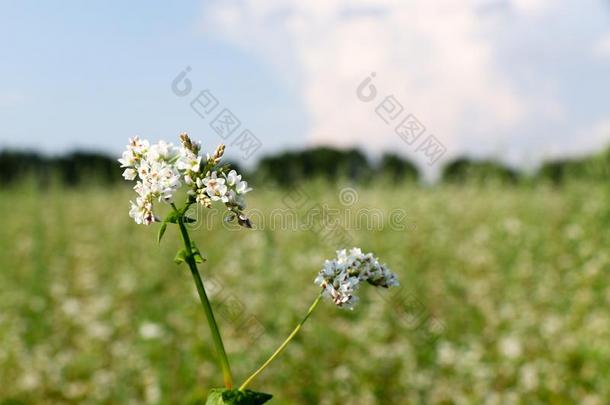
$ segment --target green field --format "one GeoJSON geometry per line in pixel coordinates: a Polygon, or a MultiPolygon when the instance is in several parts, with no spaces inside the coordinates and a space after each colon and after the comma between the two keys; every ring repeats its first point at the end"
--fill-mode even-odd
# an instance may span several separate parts
{"type": "MultiPolygon", "coordinates": [[[[352,206],[339,200],[342,187],[313,182],[303,187],[312,200],[354,214],[377,208],[384,215],[380,227],[375,216],[371,231],[362,221],[343,224],[353,244],[376,254],[400,277],[401,289],[378,291],[363,286],[360,303],[352,313],[324,302],[287,351],[251,385],[253,389],[274,394],[275,404],[538,404],[605,404],[610,396],[610,188],[603,184],[573,184],[557,190],[551,187],[440,186],[428,189],[411,186],[354,186],[359,195],[352,206]],[[390,223],[390,212],[404,210],[403,227],[390,223]]],[[[133,192],[127,188],[47,189],[25,187],[0,190],[0,404],[99,404],[183,404],[205,395],[205,389],[222,385],[208,329],[188,269],[171,261],[180,244],[177,229],[169,229],[160,248],[156,243],[157,226],[138,226],[126,215],[133,192]]],[[[227,230],[216,216],[214,226],[202,225],[191,233],[208,260],[201,268],[213,300],[236,380],[240,382],[274,350],[305,312],[318,290],[312,282],[324,259],[334,256],[335,239],[320,231],[281,226],[273,209],[286,209],[286,191],[256,187],[247,200],[259,229],[227,230]]]]}

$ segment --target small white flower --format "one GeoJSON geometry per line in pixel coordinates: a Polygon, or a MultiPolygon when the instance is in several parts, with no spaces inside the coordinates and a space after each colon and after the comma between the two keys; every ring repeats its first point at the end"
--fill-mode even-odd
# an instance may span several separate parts
{"type": "Polygon", "coordinates": [[[121,158],[117,160],[121,163],[121,167],[131,167],[135,166],[137,160],[132,151],[124,151],[121,158]]]}
{"type": "Polygon", "coordinates": [[[137,181],[135,186],[133,188],[136,193],[140,196],[144,196],[148,194],[148,190],[147,190],[142,182],[143,181],[137,181]]]}
{"type": "Polygon", "coordinates": [[[232,186],[236,186],[234,185],[240,181],[241,181],[241,175],[238,175],[236,171],[235,170],[231,170],[227,175],[227,185],[232,186]]]}
{"type": "Polygon", "coordinates": [[[157,324],[150,322],[146,322],[141,324],[139,328],[139,333],[142,338],[147,340],[159,338],[163,336],[163,330],[161,326],[157,324]]]}
{"type": "Polygon", "coordinates": [[[154,215],[152,211],[152,203],[146,201],[140,197],[136,199],[136,203],[131,202],[131,210],[130,208],[129,216],[133,218],[137,224],[141,224],[148,225],[155,221],[154,215]]]}
{"type": "Polygon", "coordinates": [[[177,153],[176,148],[170,142],[169,144],[164,141],[160,141],[156,144],[150,146],[147,156],[147,160],[152,161],[157,161],[161,160],[166,161],[171,160],[177,153]]]}
{"type": "Polygon", "coordinates": [[[522,386],[528,391],[532,391],[536,389],[539,384],[538,372],[536,368],[533,364],[528,363],[521,367],[520,372],[520,381],[522,386]]]}
{"type": "Polygon", "coordinates": [[[251,188],[248,188],[248,184],[246,181],[242,181],[242,176],[238,174],[235,170],[231,170],[227,175],[227,185],[235,189],[238,194],[244,194],[252,190],[251,188]]]}
{"type": "Polygon", "coordinates": [[[253,189],[248,187],[248,183],[246,181],[242,181],[238,183],[235,188],[238,194],[244,194],[252,190],[253,189]]]}
{"type": "Polygon", "coordinates": [[[123,173],[123,177],[127,180],[132,181],[136,178],[137,174],[136,170],[135,170],[132,168],[126,168],[123,173]]]}
{"type": "Polygon", "coordinates": [[[149,142],[146,140],[141,140],[138,136],[134,136],[136,137],[130,139],[127,147],[128,151],[132,151],[135,154],[143,154],[147,153],[149,146],[149,142]]]}
{"type": "Polygon", "coordinates": [[[499,350],[501,354],[505,357],[509,359],[516,359],[520,357],[522,352],[522,347],[519,339],[513,336],[509,336],[502,339],[499,343],[499,350]]]}
{"type": "Polygon", "coordinates": [[[203,187],[205,185],[205,190],[209,197],[214,201],[220,200],[223,202],[228,202],[228,196],[226,196],[227,188],[225,184],[225,179],[217,177],[217,172],[213,171],[210,176],[204,178],[201,183],[203,187]]]}
{"type": "Polygon", "coordinates": [[[197,173],[199,172],[201,163],[202,157],[197,155],[191,151],[183,147],[180,150],[180,156],[176,164],[178,169],[184,171],[189,171],[197,173]]]}

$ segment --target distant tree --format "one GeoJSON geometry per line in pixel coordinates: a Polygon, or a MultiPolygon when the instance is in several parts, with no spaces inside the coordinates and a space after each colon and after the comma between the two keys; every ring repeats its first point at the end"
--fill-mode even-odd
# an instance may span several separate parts
{"type": "Polygon", "coordinates": [[[608,181],[610,178],[610,147],[608,147],[600,153],[592,156],[591,161],[589,165],[589,170],[591,175],[601,180],[608,181]]]}
{"type": "Polygon", "coordinates": [[[301,151],[292,151],[262,158],[258,165],[257,175],[276,182],[281,185],[288,185],[295,181],[318,177],[325,178],[331,181],[335,181],[342,177],[348,178],[355,181],[364,180],[371,176],[372,170],[366,157],[363,153],[355,149],[347,150],[340,150],[327,147],[318,147],[301,151]]]}
{"type": "Polygon", "coordinates": [[[560,184],[570,180],[582,180],[586,179],[593,180],[608,180],[610,177],[610,147],[602,152],[597,154],[582,158],[560,159],[551,160],[543,163],[537,173],[536,179],[540,180],[549,181],[555,184],[560,184]]]}
{"type": "Polygon", "coordinates": [[[468,182],[485,183],[491,181],[505,183],[516,183],[519,179],[519,175],[517,171],[506,166],[498,162],[490,160],[475,160],[467,158],[458,158],[445,166],[442,171],[442,181],[450,183],[457,183],[468,182]]]}
{"type": "MultiPolygon", "coordinates": [[[[245,176],[252,181],[257,181],[256,177],[274,182],[279,185],[285,186],[310,178],[322,178],[332,181],[347,179],[357,182],[366,182],[375,175],[390,179],[395,182],[418,180],[420,173],[413,163],[393,153],[385,153],[376,167],[372,168],[364,154],[356,149],[343,150],[326,147],[318,147],[299,151],[289,151],[261,158],[252,176],[245,176]]],[[[75,152],[59,157],[48,157],[30,151],[0,150],[0,184],[4,185],[18,181],[28,176],[32,176],[42,184],[47,184],[49,179],[54,178],[67,185],[78,185],[84,183],[99,183],[106,184],[121,182],[121,170],[115,158],[102,153],[92,152],[75,152]]],[[[588,157],[576,159],[558,159],[545,162],[533,177],[533,181],[549,181],[558,185],[569,179],[583,180],[588,179],[607,181],[610,177],[610,147],[602,152],[588,157]]],[[[498,162],[490,160],[476,160],[464,157],[455,160],[446,165],[442,171],[442,181],[451,183],[470,182],[484,183],[489,181],[505,183],[515,183],[521,179],[518,172],[498,162]]]]}
{"type": "Polygon", "coordinates": [[[259,162],[255,174],[256,177],[266,181],[272,181],[279,185],[286,186],[290,185],[292,182],[301,177],[301,171],[299,167],[297,167],[297,154],[294,152],[285,152],[278,155],[263,157],[259,162]]]}
{"type": "Polygon", "coordinates": [[[51,178],[57,178],[65,185],[77,185],[85,181],[89,183],[99,182],[104,184],[120,181],[122,172],[116,159],[101,153],[89,152],[76,152],[60,157],[46,157],[33,152],[4,150],[0,154],[0,183],[7,184],[18,181],[28,176],[32,176],[45,186],[51,178]]]}
{"type": "Polygon", "coordinates": [[[566,179],[568,172],[572,172],[572,175],[575,175],[574,171],[573,162],[566,160],[554,160],[543,163],[543,164],[540,168],[536,177],[539,179],[551,181],[552,183],[557,184],[564,182],[566,179]],[[572,166],[572,168],[568,167],[572,166]]]}
{"type": "Polygon", "coordinates": [[[68,185],[78,185],[84,182],[90,183],[95,182],[106,184],[120,181],[122,172],[116,159],[112,158],[105,154],[93,152],[74,152],[66,156],[54,159],[53,165],[63,182],[68,185]]]}
{"type": "Polygon", "coordinates": [[[409,181],[417,181],[419,178],[419,171],[415,165],[409,161],[393,153],[385,153],[382,157],[379,166],[379,171],[382,176],[386,176],[394,182],[409,181]]]}
{"type": "Polygon", "coordinates": [[[35,152],[25,151],[5,150],[0,152],[0,183],[7,184],[17,181],[27,176],[32,176],[39,177],[44,175],[48,172],[49,164],[48,160],[35,152]]]}

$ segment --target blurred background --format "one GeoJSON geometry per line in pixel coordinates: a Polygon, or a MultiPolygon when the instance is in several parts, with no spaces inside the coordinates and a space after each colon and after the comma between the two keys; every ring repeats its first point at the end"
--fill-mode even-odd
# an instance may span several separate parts
{"type": "Polygon", "coordinates": [[[533,0],[355,1],[240,1],[187,1],[175,6],[159,2],[0,2],[0,213],[0,404],[197,403],[209,387],[222,386],[207,328],[189,275],[170,260],[180,243],[171,230],[161,246],[156,246],[156,226],[137,227],[128,216],[129,200],[135,197],[116,162],[129,137],[174,141],[185,131],[211,153],[219,142],[227,145],[226,156],[254,188],[247,201],[254,228],[240,231],[223,223],[221,211],[198,211],[192,233],[209,261],[202,267],[238,381],[244,378],[272,352],[302,315],[318,291],[312,282],[324,259],[333,257],[335,249],[356,246],[375,253],[399,276],[401,288],[380,293],[362,290],[362,303],[352,312],[323,305],[290,348],[252,387],[273,394],[277,404],[508,404],[512,403],[605,404],[610,397],[610,294],[607,226],[610,222],[610,4],[606,1],[533,0]]]}

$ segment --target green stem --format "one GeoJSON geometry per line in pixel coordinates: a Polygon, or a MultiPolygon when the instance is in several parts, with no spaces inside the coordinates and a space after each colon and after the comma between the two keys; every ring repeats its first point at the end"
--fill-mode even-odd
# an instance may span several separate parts
{"type": "Polygon", "coordinates": [[[306,315],[286,339],[266,361],[249,377],[245,380],[243,384],[239,387],[239,390],[244,390],[252,381],[255,378],[282,352],[289,343],[296,335],[300,330],[305,322],[306,322],[317,306],[322,298],[322,294],[320,293],[310,307],[306,315]]]}
{"type": "Polygon", "coordinates": [[[185,226],[183,216],[179,215],[178,223],[185,246],[186,254],[186,261],[188,264],[195,282],[202,306],[205,312],[219,359],[224,379],[224,384],[227,389],[231,389],[233,384],[231,371],[227,355],[225,351],[223,343],[218,326],[215,319],[210,302],[208,298],[199,272],[193,254],[191,242],[188,232],[185,226]]]}

